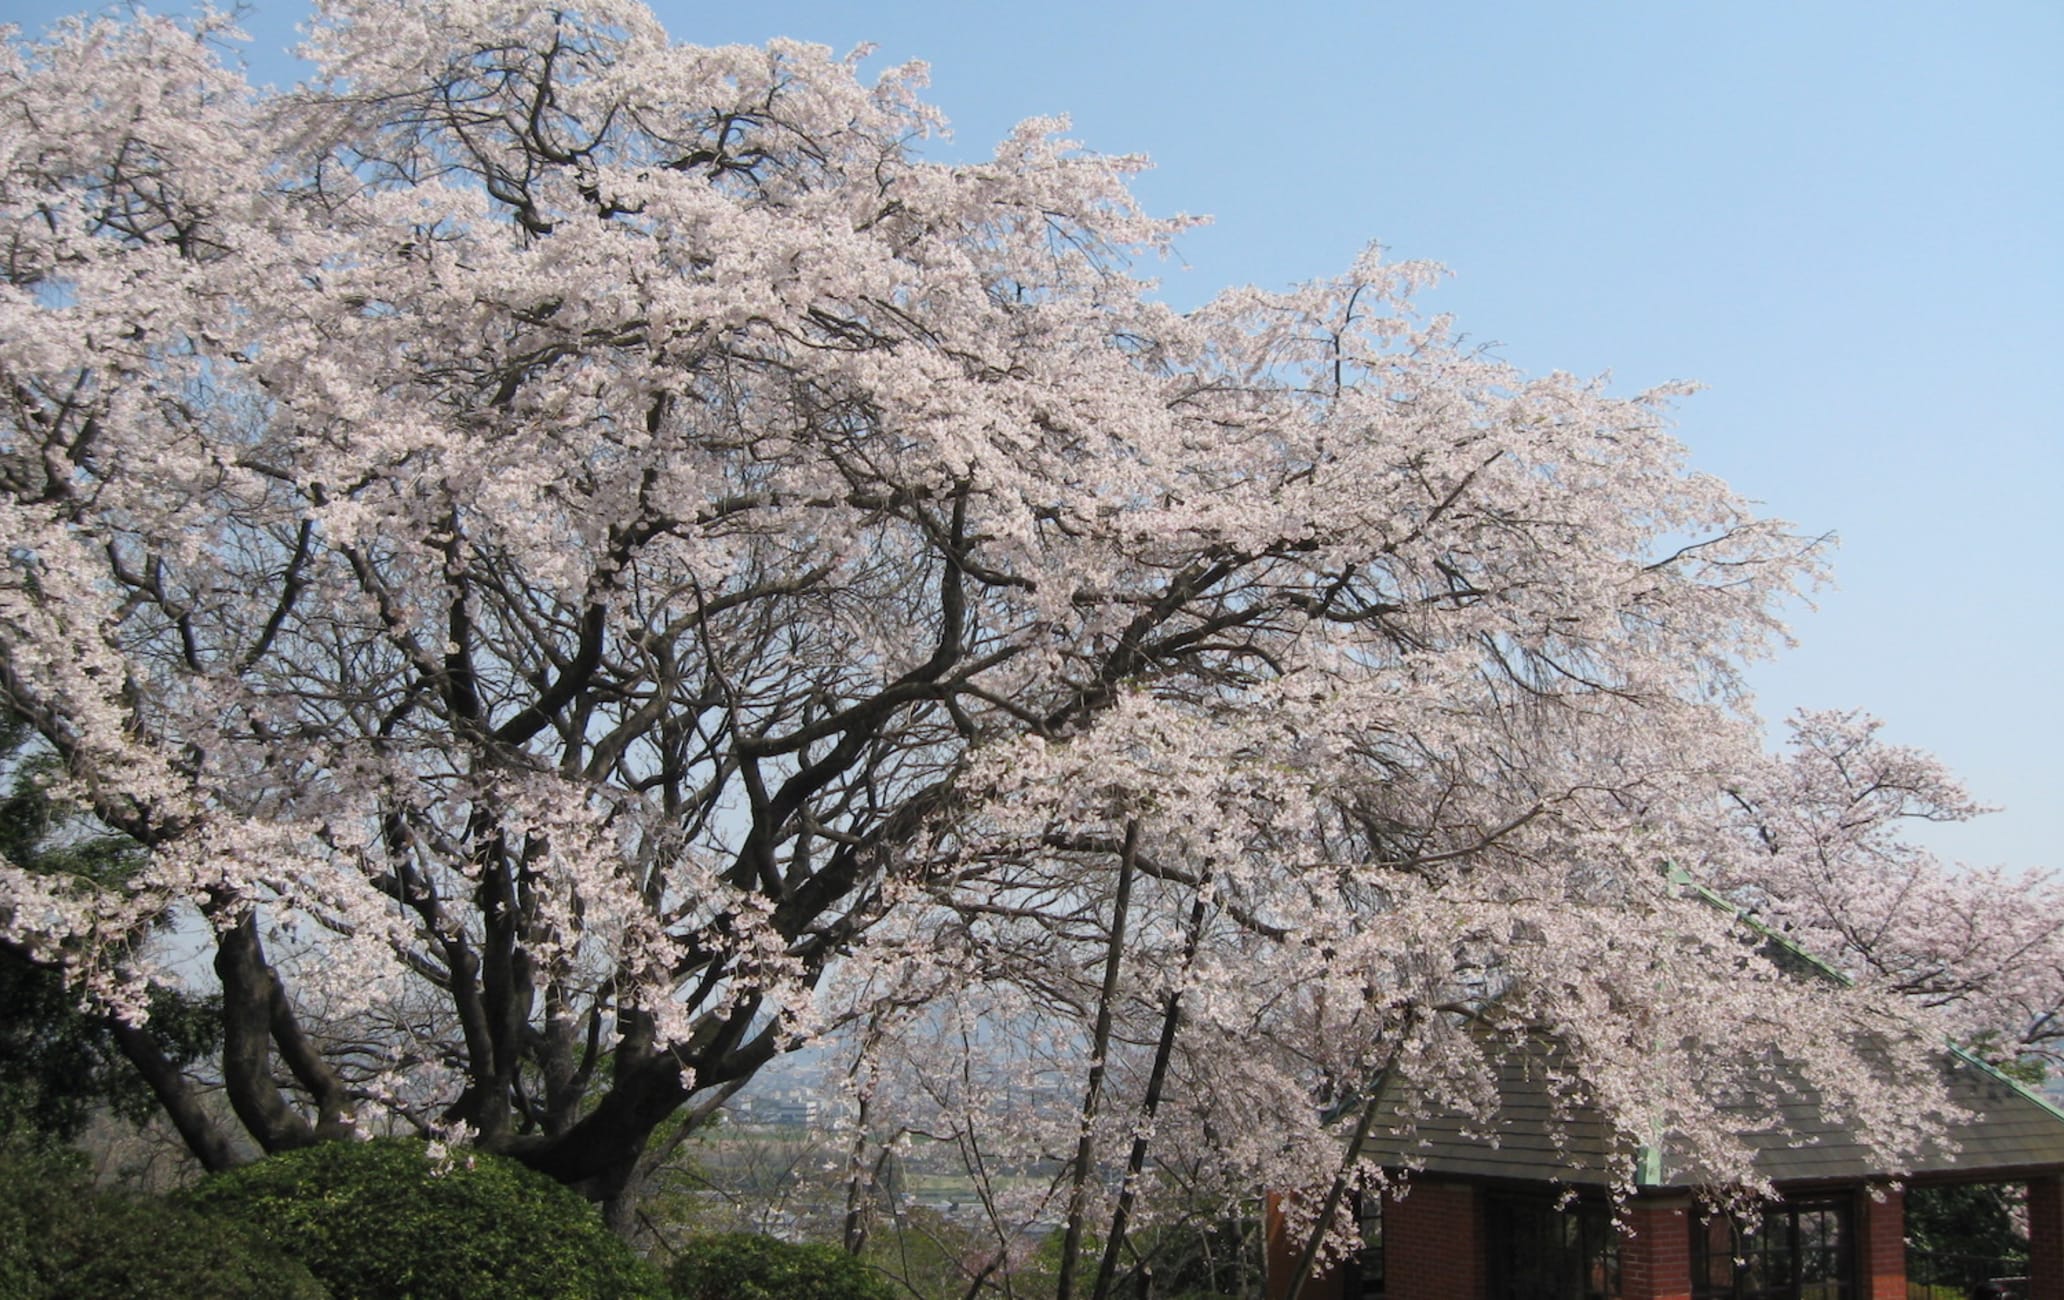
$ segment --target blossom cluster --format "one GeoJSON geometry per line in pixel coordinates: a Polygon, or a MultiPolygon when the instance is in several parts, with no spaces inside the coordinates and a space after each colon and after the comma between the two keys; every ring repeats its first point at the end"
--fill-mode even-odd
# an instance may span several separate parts
{"type": "Polygon", "coordinates": [[[1886,799],[1961,810],[1930,773],[1860,784],[1853,724],[1814,724],[1792,769],[1763,758],[1740,669],[1782,641],[1781,607],[1821,577],[1819,548],[1687,464],[1666,423],[1671,390],[1625,396],[1569,375],[1526,376],[1412,308],[1432,269],[1365,256],[1339,278],[1172,312],[1138,271],[1188,224],[1143,213],[1128,188],[1140,160],[1096,155],[1034,120],[971,165],[929,161],[920,66],[875,78],[815,46],[692,48],[623,0],[552,10],[488,0],[319,2],[305,86],[259,92],[219,52],[224,20],[80,20],[0,50],[0,703],[30,723],[96,817],[146,851],[148,868],[103,890],[0,866],[0,936],[133,1021],[152,954],[116,941],[166,912],[206,919],[227,1009],[222,1074],[240,1123],[268,1150],[394,1123],[512,1153],[607,1200],[632,1195],[652,1131],[727,1097],[774,1054],[826,1036],[865,1047],[873,1139],[926,1130],[1030,1167],[1073,1161],[1070,1203],[1324,1183],[1341,1163],[1340,1118],[1381,1083],[1412,1117],[1487,1110],[1498,1045],[1545,1031],[1569,1053],[1557,1096],[1604,1113],[1633,1146],[1668,1131],[1715,1185],[1756,1177],[1736,1121],[1773,1110],[1783,1059],[1895,1159],[1943,1114],[1905,1048],[1873,1055],[1852,1040],[1905,992],[1972,1009],[1959,1029],[2054,1009],[2054,995],[2009,974],[1998,919],[1850,815],[1886,799]],[[1840,991],[1785,978],[1713,907],[1672,884],[1671,864],[1737,893],[1865,977],[1840,991]]]}

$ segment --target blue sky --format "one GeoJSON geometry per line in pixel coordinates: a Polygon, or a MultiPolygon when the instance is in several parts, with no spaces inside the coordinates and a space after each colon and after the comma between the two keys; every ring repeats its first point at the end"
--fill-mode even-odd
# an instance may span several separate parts
{"type": "MultiPolygon", "coordinates": [[[[1020,117],[1066,112],[1088,147],[1151,155],[1157,166],[1138,186],[1151,210],[1211,214],[1163,273],[1166,297],[1186,306],[1240,281],[1274,286],[1337,272],[1370,240],[1453,271],[1424,302],[1525,369],[1604,373],[1625,390],[1685,377],[1709,386],[1678,413],[1695,461],[1806,530],[1839,532],[1838,586],[1795,621],[1803,645],[1755,676],[1766,717],[1802,706],[1865,707],[1887,719],[1890,737],[1942,754],[2000,814],[1928,838],[1943,853],[1975,862],[2038,866],[2061,860],[2064,691],[2047,656],[2064,641],[2064,535],[2053,500],[2064,477],[2064,425],[2056,390],[2064,344],[2064,7],[2050,3],[1536,3],[1081,3],[756,3],[657,8],[675,38],[705,44],[791,36],[837,47],[877,43],[875,65],[922,57],[956,133],[941,155],[978,157],[1020,117]]],[[[248,19],[257,76],[283,82],[299,4],[259,0],[248,19]]],[[[77,6],[0,0],[0,17],[32,28],[77,6]]]]}

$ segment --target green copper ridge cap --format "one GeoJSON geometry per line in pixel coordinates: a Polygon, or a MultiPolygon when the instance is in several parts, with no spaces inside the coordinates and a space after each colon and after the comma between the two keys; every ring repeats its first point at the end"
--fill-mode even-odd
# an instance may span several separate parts
{"type": "Polygon", "coordinates": [[[1681,892],[1697,898],[1718,910],[1727,913],[1762,939],[1783,950],[1786,956],[1840,987],[1854,987],[1854,979],[1756,916],[1749,910],[1693,879],[1687,871],[1673,863],[1664,863],[1668,882],[1681,892]]]}
{"type": "MultiPolygon", "coordinates": [[[[1791,957],[1842,987],[1855,987],[1854,979],[1804,948],[1787,936],[1754,916],[1748,909],[1734,903],[1710,888],[1695,881],[1688,872],[1674,863],[1665,863],[1665,871],[1670,884],[1721,910],[1731,912],[1736,920],[1769,942],[1780,947],[1791,957]]],[[[1945,1046],[1954,1059],[1975,1069],[2006,1086],[2063,1123],[2064,1110],[2049,1098],[1953,1040],[1945,1040],[1945,1046]]],[[[1642,1153],[1645,1161],[1650,1149],[1644,1146],[1642,1153]]]]}
{"type": "Polygon", "coordinates": [[[2048,1097],[1966,1048],[1951,1042],[1948,1050],[1961,1063],[1971,1066],[2013,1090],[2063,1123],[2064,1111],[2048,1097]]]}

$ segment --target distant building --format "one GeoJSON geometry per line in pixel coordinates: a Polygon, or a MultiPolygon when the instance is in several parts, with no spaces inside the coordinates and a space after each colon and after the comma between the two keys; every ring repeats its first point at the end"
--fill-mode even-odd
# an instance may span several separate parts
{"type": "Polygon", "coordinates": [[[736,1122],[749,1124],[814,1126],[820,1115],[820,1101],[802,1088],[786,1088],[746,1094],[729,1109],[736,1122]]]}

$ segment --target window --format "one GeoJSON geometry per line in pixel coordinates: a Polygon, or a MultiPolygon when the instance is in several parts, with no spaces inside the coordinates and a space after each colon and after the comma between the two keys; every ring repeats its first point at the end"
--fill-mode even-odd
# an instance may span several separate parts
{"type": "Polygon", "coordinates": [[[1852,1209],[1847,1201],[1823,1200],[1771,1205],[1746,1222],[1722,1216],[1692,1224],[1693,1300],[1851,1300],[1854,1295],[1852,1209]]]}
{"type": "Polygon", "coordinates": [[[1383,1300],[1386,1293],[1384,1268],[1385,1264],[1383,1229],[1383,1198],[1379,1189],[1370,1187],[1357,1194],[1355,1200],[1361,1245],[1352,1263],[1349,1286],[1344,1294],[1352,1296],[1359,1294],[1361,1300],[1383,1300]]]}
{"type": "Polygon", "coordinates": [[[1487,1206],[1491,1294],[1494,1300],[1610,1300],[1620,1294],[1617,1228],[1609,1206],[1601,1201],[1574,1200],[1563,1203],[1548,1197],[1493,1196],[1487,1206]]]}

